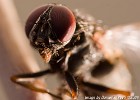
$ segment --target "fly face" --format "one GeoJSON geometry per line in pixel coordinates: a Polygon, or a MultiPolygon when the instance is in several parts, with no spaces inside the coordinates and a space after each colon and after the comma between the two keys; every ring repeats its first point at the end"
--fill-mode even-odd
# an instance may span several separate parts
{"type": "Polygon", "coordinates": [[[43,6],[39,8],[32,12],[28,19],[26,23],[26,27],[25,28],[27,37],[28,37],[32,46],[37,49],[46,62],[48,62],[52,55],[58,50],[64,47],[71,39],[74,33],[76,25],[75,18],[72,12],[67,7],[60,5],[52,4],[48,4],[50,5],[43,6]]]}

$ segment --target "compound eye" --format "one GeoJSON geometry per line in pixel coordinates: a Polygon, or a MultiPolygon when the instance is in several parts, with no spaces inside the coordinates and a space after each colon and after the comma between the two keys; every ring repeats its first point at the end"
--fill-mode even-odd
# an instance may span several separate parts
{"type": "Polygon", "coordinates": [[[65,42],[69,41],[72,37],[74,33],[76,27],[76,23],[75,18],[71,10],[70,11],[67,7],[60,5],[47,5],[36,9],[36,10],[32,12],[30,16],[28,17],[25,28],[26,34],[28,38],[29,36],[29,34],[32,28],[37,20],[40,16],[48,7],[53,6],[52,10],[50,10],[48,17],[49,15],[49,19],[48,21],[50,25],[51,29],[51,36],[50,38],[55,41],[56,40],[58,40],[62,42],[62,43],[65,42]]]}
{"type": "Polygon", "coordinates": [[[75,18],[72,12],[67,7],[63,6],[55,6],[52,11],[51,14],[51,24],[52,30],[54,33],[55,36],[56,34],[57,39],[61,41],[61,42],[65,42],[70,40],[72,37],[74,33],[76,27],[76,23],[75,18]]]}
{"type": "Polygon", "coordinates": [[[29,38],[29,34],[30,32],[37,20],[40,16],[49,6],[47,5],[40,7],[34,10],[29,16],[26,22],[25,27],[26,36],[29,38]]]}

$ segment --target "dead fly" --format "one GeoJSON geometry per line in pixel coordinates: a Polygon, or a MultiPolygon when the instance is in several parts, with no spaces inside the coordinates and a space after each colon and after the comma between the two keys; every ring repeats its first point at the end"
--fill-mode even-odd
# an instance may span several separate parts
{"type": "Polygon", "coordinates": [[[131,96],[131,75],[130,75],[126,64],[122,56],[124,50],[125,52],[125,46],[132,46],[136,43],[131,43],[130,39],[135,40],[132,42],[138,42],[135,35],[138,34],[138,30],[128,26],[124,26],[122,30],[114,30],[116,29],[107,30],[90,16],[82,14],[78,11],[73,12],[65,6],[58,4],[49,4],[39,8],[32,12],[27,21],[25,28],[26,34],[32,46],[39,52],[42,57],[44,61],[50,65],[50,69],[49,69],[35,73],[16,75],[11,78],[12,81],[27,88],[38,92],[47,93],[59,99],[64,99],[62,95],[69,94],[73,99],[77,99],[79,93],[85,96],[93,96],[114,95],[131,96]],[[29,81],[30,82],[19,81],[19,79],[34,78],[50,74],[55,74],[53,73],[57,73],[68,83],[64,85],[66,86],[61,86],[59,95],[50,92],[46,89],[39,88],[29,81]],[[135,31],[133,38],[132,31],[135,31]],[[69,89],[65,88],[67,85],[69,89]]]}

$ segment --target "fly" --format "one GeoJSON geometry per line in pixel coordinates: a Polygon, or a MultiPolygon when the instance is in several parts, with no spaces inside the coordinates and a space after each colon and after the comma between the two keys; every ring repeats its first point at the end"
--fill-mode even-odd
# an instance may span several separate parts
{"type": "MultiPolygon", "coordinates": [[[[112,49],[108,40],[109,30],[107,30],[96,21],[90,16],[83,15],[78,11],[72,11],[64,5],[58,4],[48,4],[41,7],[32,12],[30,16],[28,17],[25,28],[26,34],[30,42],[31,46],[37,50],[43,59],[46,63],[50,64],[50,69],[46,69],[46,70],[34,73],[16,75],[10,78],[12,81],[27,88],[37,92],[47,93],[54,97],[58,99],[64,99],[63,96],[65,94],[69,94],[72,98],[76,100],[78,98],[79,92],[86,96],[117,95],[130,96],[132,91],[130,90],[118,89],[100,84],[96,80],[96,78],[106,75],[110,74],[117,66],[122,66],[123,69],[126,65],[121,58],[121,52],[117,49],[112,46],[112,49]],[[36,87],[33,83],[29,82],[24,82],[18,81],[19,79],[34,78],[50,74],[55,74],[55,73],[59,74],[68,83],[64,85],[69,86],[69,90],[63,87],[59,87],[66,92],[58,93],[62,95],[53,94],[46,89],[42,89],[38,87],[36,87]],[[77,80],[78,77],[78,82],[77,80]]],[[[121,71],[127,73],[127,68],[121,71]]]]}

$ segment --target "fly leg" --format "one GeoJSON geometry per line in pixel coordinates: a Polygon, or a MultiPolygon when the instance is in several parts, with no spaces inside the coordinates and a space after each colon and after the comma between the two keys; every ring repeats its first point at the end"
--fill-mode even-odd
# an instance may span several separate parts
{"type": "Polygon", "coordinates": [[[61,60],[59,64],[60,64],[63,71],[64,72],[62,72],[67,83],[70,89],[71,90],[65,90],[65,93],[73,98],[74,100],[77,99],[78,95],[78,87],[75,77],[69,72],[68,67],[68,62],[70,55],[71,57],[71,52],[67,52],[65,55],[65,57],[61,60]]]}
{"type": "MultiPolygon", "coordinates": [[[[64,96],[62,95],[66,95],[72,98],[72,100],[77,100],[79,90],[78,92],[78,85],[75,78],[70,72],[66,71],[64,74],[65,79],[67,83],[66,85],[65,83],[61,85],[62,86],[58,89],[59,91],[59,93],[57,94],[64,96]],[[68,89],[67,87],[68,85],[68,89]]],[[[64,97],[63,99],[66,100],[64,99],[68,99],[64,97]]]]}
{"type": "Polygon", "coordinates": [[[68,84],[70,89],[69,94],[70,92],[71,96],[74,100],[77,99],[78,95],[78,86],[75,78],[70,72],[66,71],[65,72],[65,78],[67,82],[67,84],[68,84]]]}
{"type": "Polygon", "coordinates": [[[46,70],[34,73],[21,74],[17,75],[11,77],[11,80],[15,83],[20,85],[24,87],[34,91],[43,93],[47,93],[56,98],[61,100],[62,98],[61,97],[54,94],[50,92],[46,89],[44,89],[35,85],[32,81],[28,80],[32,78],[34,78],[32,79],[37,78],[48,74],[52,74],[53,72],[49,69],[46,70]]]}
{"type": "MultiPolygon", "coordinates": [[[[119,90],[107,87],[102,85],[96,84],[95,83],[85,82],[83,81],[82,83],[83,87],[89,88],[89,90],[92,89],[96,91],[98,91],[103,94],[113,95],[117,95],[120,94],[126,96],[126,97],[131,95],[131,93],[132,92],[128,91],[119,90]]],[[[90,90],[90,92],[91,92],[91,91],[90,90]]]]}

